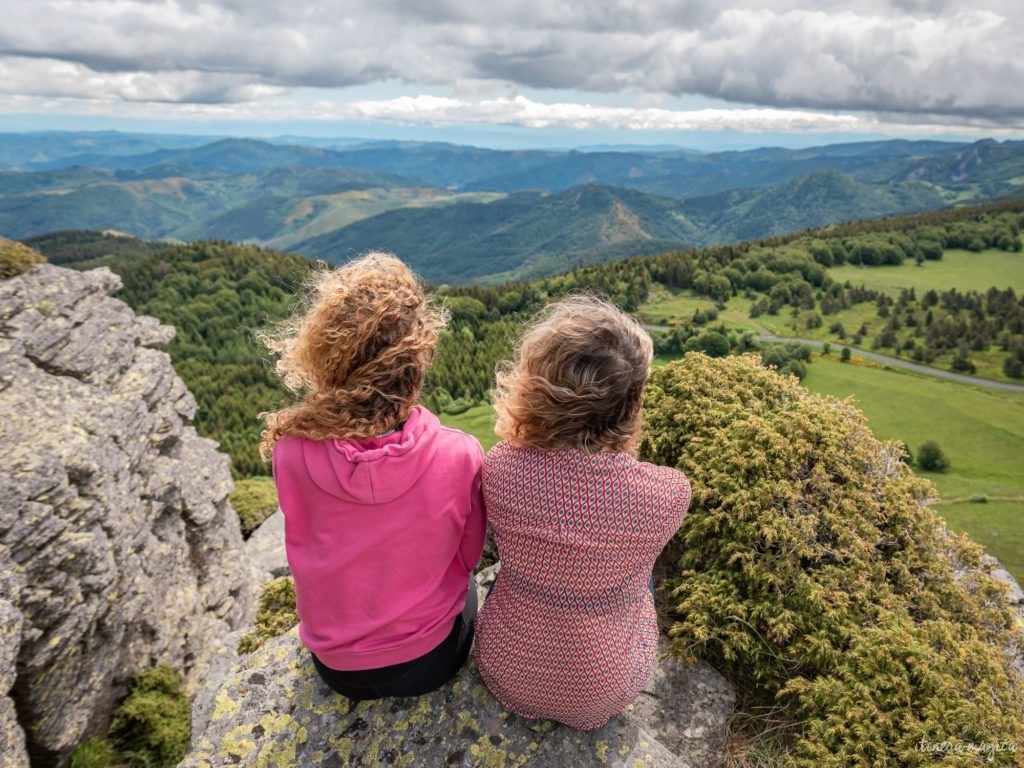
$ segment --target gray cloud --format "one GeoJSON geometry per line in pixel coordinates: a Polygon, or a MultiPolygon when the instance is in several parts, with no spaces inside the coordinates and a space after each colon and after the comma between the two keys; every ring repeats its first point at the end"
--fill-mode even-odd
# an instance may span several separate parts
{"type": "Polygon", "coordinates": [[[570,0],[525,0],[485,3],[474,0],[327,0],[294,4],[265,0],[167,0],[62,0],[59,5],[39,0],[6,0],[0,34],[0,92],[23,96],[195,103],[246,101],[279,95],[282,88],[339,87],[391,79],[429,86],[494,82],[495,94],[507,92],[510,83],[521,87],[657,94],[694,94],[771,107],[940,115],[1014,123],[1024,118],[1024,7],[1016,0],[824,0],[811,9],[796,0],[714,2],[673,0],[582,2],[570,0]]]}

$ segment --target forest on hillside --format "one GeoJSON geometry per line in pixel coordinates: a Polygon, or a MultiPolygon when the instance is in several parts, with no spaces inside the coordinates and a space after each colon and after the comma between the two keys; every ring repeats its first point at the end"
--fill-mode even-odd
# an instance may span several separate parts
{"type": "MultiPolygon", "coordinates": [[[[455,413],[487,399],[496,362],[509,354],[519,326],[530,313],[549,299],[583,289],[601,294],[635,313],[656,288],[688,292],[706,299],[710,306],[665,330],[653,330],[658,352],[671,357],[695,348],[718,355],[758,347],[749,336],[726,328],[715,312],[730,301],[747,300],[750,316],[796,316],[809,331],[827,330],[836,344],[867,345],[925,363],[970,372],[975,355],[996,355],[1004,379],[1024,377],[1024,299],[1010,287],[987,290],[902,291],[898,296],[831,278],[830,267],[858,263],[866,268],[941,260],[946,249],[1020,251],[1024,199],[980,207],[840,225],[792,235],[581,267],[558,276],[498,286],[444,286],[437,289],[451,310],[451,324],[442,337],[423,400],[435,410],[455,413]],[[852,307],[873,315],[871,336],[866,327],[846,327],[836,319],[852,307]]],[[[286,315],[312,263],[301,256],[219,241],[176,246],[158,245],[93,233],[61,233],[31,242],[52,261],[83,269],[104,264],[120,274],[125,284],[120,296],[138,312],[153,315],[179,330],[167,350],[200,405],[195,424],[201,433],[217,439],[232,458],[236,477],[269,473],[257,450],[260,411],[275,409],[287,398],[251,332],[286,315]]],[[[776,364],[787,365],[790,359],[773,355],[776,364]]],[[[800,374],[799,359],[787,369],[800,374]]]]}

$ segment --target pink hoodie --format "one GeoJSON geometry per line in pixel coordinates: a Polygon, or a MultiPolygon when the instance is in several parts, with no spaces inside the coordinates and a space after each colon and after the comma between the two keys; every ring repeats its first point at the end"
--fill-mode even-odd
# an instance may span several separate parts
{"type": "Polygon", "coordinates": [[[313,440],[297,437],[280,438],[273,451],[273,472],[285,521],[286,552],[296,586],[300,638],[326,666],[343,671],[372,669],[409,661],[430,651],[444,640],[465,603],[469,579],[481,556],[485,532],[485,513],[481,490],[482,449],[475,439],[457,430],[442,427],[437,417],[423,406],[416,406],[400,431],[367,440],[313,440]]]}

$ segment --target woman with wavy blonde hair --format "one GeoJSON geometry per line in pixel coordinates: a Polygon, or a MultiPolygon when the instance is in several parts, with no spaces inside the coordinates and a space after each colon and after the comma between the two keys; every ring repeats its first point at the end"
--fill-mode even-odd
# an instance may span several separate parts
{"type": "Polygon", "coordinates": [[[477,619],[477,658],[482,678],[501,703],[522,716],[555,720],[583,730],[599,727],[621,711],[643,690],[655,660],[658,631],[651,587],[654,561],[679,527],[690,502],[690,483],[680,471],[638,461],[634,455],[641,425],[641,405],[653,355],[651,339],[636,322],[609,303],[587,296],[571,296],[547,307],[521,337],[516,361],[499,367],[494,397],[500,441],[484,460],[484,494],[501,564],[500,574],[477,619]]]}
{"type": "Polygon", "coordinates": [[[318,673],[332,689],[354,700],[419,695],[435,689],[452,677],[466,660],[472,640],[477,598],[471,576],[482,554],[486,523],[481,491],[482,449],[474,437],[441,426],[436,416],[416,402],[446,317],[424,294],[423,287],[405,264],[389,254],[370,253],[337,269],[321,268],[314,276],[292,318],[262,340],[278,356],[277,373],[299,400],[265,417],[262,450],[272,457],[274,478],[285,519],[286,552],[295,582],[300,637],[308,648],[318,673]]]}

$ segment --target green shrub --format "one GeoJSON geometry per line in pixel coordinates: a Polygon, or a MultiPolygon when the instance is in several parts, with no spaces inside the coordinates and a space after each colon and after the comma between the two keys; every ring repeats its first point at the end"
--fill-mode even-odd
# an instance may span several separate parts
{"type": "Polygon", "coordinates": [[[183,758],[189,745],[191,708],[188,699],[182,690],[180,677],[174,669],[165,664],[140,672],[130,681],[128,695],[115,711],[106,737],[92,737],[76,747],[71,756],[70,768],[165,768],[176,766],[183,758]]]}
{"type": "Polygon", "coordinates": [[[109,739],[102,737],[93,737],[77,746],[72,753],[69,764],[71,768],[113,768],[118,765],[119,756],[114,746],[109,739]]]}
{"type": "Polygon", "coordinates": [[[271,581],[264,587],[260,597],[260,604],[255,619],[255,629],[239,639],[238,653],[249,653],[258,649],[269,639],[282,635],[298,623],[296,608],[294,581],[292,577],[286,576],[271,581]]]}
{"type": "Polygon", "coordinates": [[[441,410],[443,414],[454,415],[458,415],[468,410],[474,406],[475,402],[467,398],[456,398],[447,403],[441,410]]]}
{"type": "Polygon", "coordinates": [[[181,688],[181,681],[177,672],[167,665],[160,665],[136,675],[130,684],[128,696],[116,710],[110,727],[109,736],[119,751],[125,764],[134,768],[162,768],[175,765],[183,758],[189,744],[190,734],[190,703],[181,688]]]}
{"type": "MultiPolygon", "coordinates": [[[[746,698],[780,706],[797,725],[791,751],[794,766],[925,766],[933,756],[916,751],[918,741],[1024,742],[1024,680],[1003,648],[1024,649],[1024,632],[1005,598],[1005,587],[982,571],[981,548],[949,530],[924,502],[936,494],[929,482],[915,477],[904,463],[900,444],[877,441],[852,403],[809,393],[794,382],[760,366],[754,355],[718,359],[694,354],[653,371],[644,407],[643,459],[682,468],[692,481],[694,504],[670,550],[679,556],[667,584],[672,653],[704,658],[732,678],[746,698]]],[[[959,756],[948,755],[943,765],[975,765],[959,756]]]]}
{"type": "Polygon", "coordinates": [[[683,348],[685,352],[689,352],[698,351],[714,357],[722,357],[728,355],[730,350],[729,339],[724,335],[716,331],[706,331],[697,336],[691,336],[685,343],[683,348]]]}
{"type": "Polygon", "coordinates": [[[969,503],[988,503],[989,499],[987,495],[983,494],[974,494],[968,498],[969,503]]]}
{"type": "Polygon", "coordinates": [[[0,237],[0,279],[6,279],[21,274],[37,264],[46,262],[44,257],[37,252],[17,242],[11,241],[0,237]]]}
{"type": "Polygon", "coordinates": [[[243,536],[247,538],[270,516],[278,509],[278,502],[276,488],[272,478],[264,477],[252,477],[236,481],[234,490],[230,496],[230,502],[239,517],[243,536]]]}
{"type": "Polygon", "coordinates": [[[917,464],[922,470],[934,472],[944,472],[950,467],[950,461],[946,455],[935,441],[926,441],[919,447],[917,457],[917,464]]]}

